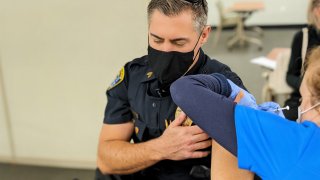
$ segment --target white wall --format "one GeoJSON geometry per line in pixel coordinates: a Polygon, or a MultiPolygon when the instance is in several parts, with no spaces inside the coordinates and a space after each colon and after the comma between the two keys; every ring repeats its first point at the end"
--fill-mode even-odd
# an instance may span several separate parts
{"type": "MultiPolygon", "coordinates": [[[[2,102],[0,105],[0,148],[0,159],[3,158],[8,159],[12,159],[11,152],[9,141],[9,137],[7,123],[4,114],[4,108],[2,102]]],[[[2,96],[0,96],[0,100],[3,100],[2,96]]]]}
{"type": "MultiPolygon", "coordinates": [[[[7,112],[5,100],[5,95],[2,78],[1,77],[1,65],[0,67],[0,148],[0,159],[1,159],[6,162],[13,160],[13,152],[11,148],[11,143],[10,145],[12,139],[10,137],[11,133],[8,131],[10,130],[8,124],[9,117],[7,117],[7,112]]],[[[1,56],[0,58],[0,64],[1,62],[1,56]]]]}
{"type": "MultiPolygon", "coordinates": [[[[16,153],[15,161],[21,163],[91,168],[95,168],[96,151],[98,136],[102,123],[105,104],[106,102],[105,91],[124,63],[134,58],[145,54],[147,47],[147,21],[146,12],[147,0],[140,1],[125,0],[121,1],[91,0],[0,0],[0,45],[5,89],[6,89],[14,141],[14,149],[16,153]]],[[[4,121],[2,102],[0,100],[0,156],[10,156],[10,151],[6,138],[7,134],[4,121]]]]}
{"type": "MultiPolygon", "coordinates": [[[[265,9],[261,11],[255,13],[250,17],[246,23],[249,25],[287,25],[304,24],[307,22],[306,19],[308,0],[220,0],[223,4],[225,8],[232,6],[233,2],[246,1],[263,1],[265,5],[265,9]]],[[[209,5],[209,17],[208,21],[210,25],[216,25],[219,21],[218,15],[215,4],[215,0],[207,0],[209,5]]]]}

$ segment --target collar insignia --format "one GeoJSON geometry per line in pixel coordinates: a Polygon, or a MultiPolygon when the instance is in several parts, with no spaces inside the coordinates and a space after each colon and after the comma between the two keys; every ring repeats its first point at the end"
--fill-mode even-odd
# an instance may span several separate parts
{"type": "Polygon", "coordinates": [[[152,77],[153,73],[154,72],[149,72],[145,75],[147,75],[148,79],[152,77]]]}

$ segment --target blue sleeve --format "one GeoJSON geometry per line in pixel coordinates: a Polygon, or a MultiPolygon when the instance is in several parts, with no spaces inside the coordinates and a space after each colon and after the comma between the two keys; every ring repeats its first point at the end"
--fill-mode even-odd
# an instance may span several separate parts
{"type": "Polygon", "coordinates": [[[310,122],[299,124],[295,122],[289,121],[278,116],[267,112],[259,111],[243,106],[236,106],[235,111],[235,118],[238,152],[238,159],[239,167],[245,169],[255,172],[264,179],[274,179],[282,173],[287,173],[289,169],[295,166],[301,156],[304,152],[308,145],[308,143],[314,133],[316,125],[310,122]]]}
{"type": "Polygon", "coordinates": [[[206,132],[221,145],[230,152],[236,156],[237,147],[234,117],[234,109],[235,103],[231,100],[227,98],[231,92],[230,86],[224,76],[216,74],[214,75],[198,75],[182,77],[173,83],[170,89],[173,100],[193,121],[197,125],[206,132]]]}

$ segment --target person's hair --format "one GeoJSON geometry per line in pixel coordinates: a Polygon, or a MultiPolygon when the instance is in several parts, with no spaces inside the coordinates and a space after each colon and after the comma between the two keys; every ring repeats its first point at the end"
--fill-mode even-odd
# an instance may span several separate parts
{"type": "Polygon", "coordinates": [[[150,25],[150,23],[151,17],[154,11],[157,10],[167,16],[176,16],[187,10],[191,10],[193,14],[193,19],[196,30],[200,33],[204,27],[207,23],[208,10],[207,1],[205,0],[155,0],[151,0],[148,6],[148,20],[150,25]]]}
{"type": "Polygon", "coordinates": [[[311,50],[311,51],[306,62],[306,71],[308,71],[309,75],[306,80],[306,83],[309,90],[311,94],[311,102],[314,106],[314,104],[320,102],[320,46],[319,46],[315,48],[311,50]]]}
{"type": "Polygon", "coordinates": [[[309,25],[312,25],[318,28],[320,27],[320,23],[318,18],[317,20],[317,18],[314,14],[313,11],[316,7],[320,6],[320,0],[309,0],[309,5],[307,14],[308,22],[309,25]]]}

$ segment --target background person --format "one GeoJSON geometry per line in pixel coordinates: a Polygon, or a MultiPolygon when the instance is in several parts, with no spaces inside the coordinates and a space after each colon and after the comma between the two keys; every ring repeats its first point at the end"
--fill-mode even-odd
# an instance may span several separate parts
{"type": "Polygon", "coordinates": [[[286,80],[289,86],[293,88],[293,92],[291,93],[290,98],[286,100],[285,105],[290,105],[290,110],[284,112],[287,119],[294,120],[298,119],[298,108],[300,101],[301,96],[299,90],[300,85],[302,80],[303,71],[302,69],[304,60],[309,51],[316,46],[320,45],[320,0],[309,0],[309,5],[307,14],[308,18],[308,27],[301,30],[295,34],[291,47],[291,55],[288,67],[287,75],[286,80]],[[306,47],[303,47],[303,41],[307,42],[306,43],[306,47]],[[306,33],[306,35],[303,34],[306,33]]]}

